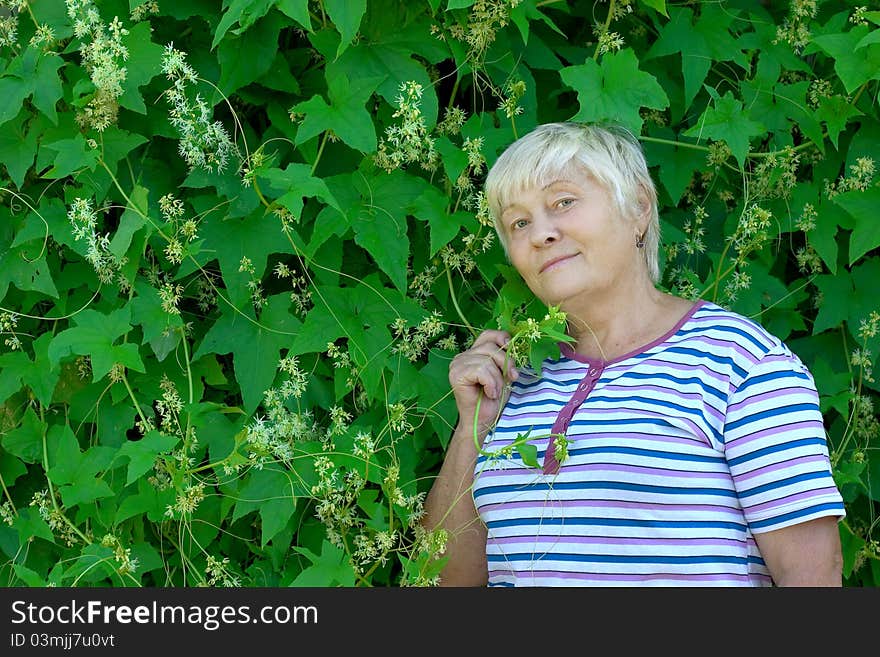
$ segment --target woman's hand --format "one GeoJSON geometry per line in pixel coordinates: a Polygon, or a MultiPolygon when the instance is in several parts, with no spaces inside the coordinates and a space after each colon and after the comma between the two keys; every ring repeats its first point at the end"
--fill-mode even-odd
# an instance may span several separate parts
{"type": "Polygon", "coordinates": [[[506,331],[486,330],[478,336],[471,347],[453,358],[449,368],[449,379],[459,412],[459,424],[472,428],[477,407],[479,401],[478,433],[482,438],[494,424],[509,393],[508,381],[516,380],[518,374],[515,365],[506,352],[506,347],[511,337],[506,331]]]}

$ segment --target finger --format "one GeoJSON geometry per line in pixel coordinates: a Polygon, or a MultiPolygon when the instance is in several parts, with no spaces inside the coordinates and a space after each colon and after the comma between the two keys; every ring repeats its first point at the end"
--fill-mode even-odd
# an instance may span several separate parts
{"type": "Polygon", "coordinates": [[[485,345],[494,345],[495,347],[502,348],[506,346],[511,337],[508,332],[499,330],[485,330],[479,334],[472,344],[471,349],[485,345]]]}
{"type": "Polygon", "coordinates": [[[455,367],[450,368],[450,382],[453,388],[465,388],[473,386],[482,386],[486,395],[493,399],[497,399],[504,387],[504,383],[501,373],[502,371],[494,360],[485,356],[471,356],[455,367]]]}

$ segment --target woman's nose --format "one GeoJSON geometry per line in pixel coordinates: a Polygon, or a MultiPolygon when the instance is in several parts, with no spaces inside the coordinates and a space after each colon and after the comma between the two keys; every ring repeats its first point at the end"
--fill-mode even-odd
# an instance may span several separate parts
{"type": "Polygon", "coordinates": [[[560,236],[558,227],[552,219],[542,212],[533,216],[533,222],[532,241],[534,246],[543,246],[555,242],[560,236]]]}

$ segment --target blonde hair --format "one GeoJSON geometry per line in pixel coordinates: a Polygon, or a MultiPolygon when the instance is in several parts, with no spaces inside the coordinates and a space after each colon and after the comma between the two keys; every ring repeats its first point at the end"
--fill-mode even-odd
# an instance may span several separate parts
{"type": "Polygon", "coordinates": [[[526,189],[542,187],[558,177],[574,165],[578,165],[607,189],[622,216],[628,219],[634,219],[645,211],[640,202],[645,198],[649,204],[649,223],[643,237],[645,256],[649,274],[655,283],[659,282],[660,274],[658,255],[660,236],[656,189],[648,169],[640,143],[630,131],[620,126],[561,122],[542,124],[510,145],[489,170],[485,184],[485,192],[491,214],[502,246],[507,250],[506,237],[500,222],[502,211],[513,195],[526,189]]]}

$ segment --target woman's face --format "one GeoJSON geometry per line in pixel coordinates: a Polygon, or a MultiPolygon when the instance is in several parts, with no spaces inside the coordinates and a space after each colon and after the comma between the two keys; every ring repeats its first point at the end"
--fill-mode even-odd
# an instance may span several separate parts
{"type": "Polygon", "coordinates": [[[577,309],[581,303],[610,298],[608,294],[627,289],[626,283],[644,275],[646,270],[644,255],[635,245],[641,231],[636,223],[622,217],[605,187],[579,167],[570,167],[567,171],[541,188],[529,188],[513,196],[501,214],[501,227],[506,235],[510,260],[536,295],[547,305],[558,305],[569,311],[577,309]]]}

